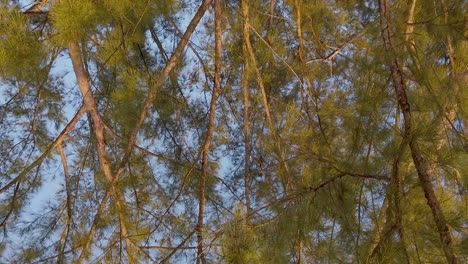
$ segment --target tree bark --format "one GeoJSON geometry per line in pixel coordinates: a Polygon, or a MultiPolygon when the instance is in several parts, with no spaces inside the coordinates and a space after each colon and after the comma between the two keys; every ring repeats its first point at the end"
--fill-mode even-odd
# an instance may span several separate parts
{"type": "Polygon", "coordinates": [[[71,42],[68,47],[69,51],[70,58],[72,62],[79,88],[83,98],[83,104],[86,110],[90,115],[94,131],[93,132],[95,135],[97,142],[97,149],[99,160],[100,166],[104,174],[108,181],[112,181],[113,177],[109,162],[106,157],[106,152],[105,148],[106,146],[104,134],[104,125],[101,117],[98,111],[96,103],[90,87],[88,76],[83,66],[80,49],[77,43],[71,42]]]}
{"type": "Polygon", "coordinates": [[[66,208],[67,214],[65,227],[63,231],[59,242],[58,249],[58,256],[57,263],[62,264],[60,263],[65,263],[63,259],[67,241],[71,223],[73,218],[72,209],[72,203],[71,199],[72,199],[71,193],[70,178],[67,160],[63,148],[62,144],[58,146],[59,153],[62,161],[64,173],[65,182],[66,198],[66,208]]]}
{"type": "MultiPolygon", "coordinates": [[[[130,259],[133,253],[128,249],[133,244],[128,237],[128,231],[125,225],[123,217],[123,213],[126,207],[126,202],[124,196],[118,192],[114,185],[118,178],[113,176],[112,171],[110,167],[110,163],[107,158],[105,137],[104,135],[105,125],[100,115],[90,86],[89,79],[83,64],[79,45],[75,42],[70,42],[68,48],[70,57],[81,94],[82,94],[84,107],[91,117],[92,127],[97,143],[97,150],[100,167],[103,172],[105,177],[110,185],[109,189],[110,193],[114,198],[117,209],[119,213],[119,218],[121,229],[121,238],[125,239],[127,253],[130,259]]],[[[82,261],[91,242],[87,240],[78,261],[82,261]]],[[[95,228],[92,227],[89,234],[88,239],[91,240],[93,236],[95,228]]],[[[99,211],[94,219],[98,221],[99,215],[99,211]]]]}
{"type": "MultiPolygon", "coordinates": [[[[250,191],[250,161],[251,155],[249,117],[249,109],[250,105],[249,98],[249,89],[250,71],[251,69],[249,59],[248,60],[249,54],[246,45],[242,45],[242,49],[244,60],[244,64],[242,80],[243,100],[243,119],[244,141],[244,149],[245,153],[244,166],[245,201],[246,205],[247,216],[251,216],[250,191]]],[[[244,17],[243,26],[243,34],[242,36],[244,44],[249,39],[248,32],[249,34],[248,22],[247,18],[248,12],[248,4],[245,0],[241,0],[241,12],[244,17]]],[[[250,221],[248,217],[247,222],[250,221]]]]}
{"type": "Polygon", "coordinates": [[[197,235],[197,248],[198,252],[197,257],[197,263],[201,262],[202,264],[206,263],[203,245],[203,225],[206,195],[206,179],[208,175],[209,158],[210,146],[214,131],[215,125],[216,103],[219,95],[221,84],[221,70],[222,48],[221,40],[222,36],[221,21],[222,15],[221,4],[221,0],[214,0],[215,22],[215,72],[214,85],[210,104],[209,115],[209,120],[206,137],[202,152],[202,172],[200,180],[199,210],[197,228],[196,227],[197,235]]]}
{"type": "Polygon", "coordinates": [[[458,262],[453,251],[452,238],[438,200],[435,194],[431,181],[431,171],[428,165],[424,159],[421,152],[417,141],[412,131],[412,118],[410,104],[407,97],[405,84],[401,68],[397,60],[392,42],[392,24],[388,1],[386,0],[379,0],[380,10],[380,16],[381,28],[385,49],[392,56],[389,65],[396,96],[404,118],[404,136],[408,138],[408,142],[415,167],[428,204],[432,212],[433,218],[436,224],[442,245],[447,261],[452,264],[458,262]]]}

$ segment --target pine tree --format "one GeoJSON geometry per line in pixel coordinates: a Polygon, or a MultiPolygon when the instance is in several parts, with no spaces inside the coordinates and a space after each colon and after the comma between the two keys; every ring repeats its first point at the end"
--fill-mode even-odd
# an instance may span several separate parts
{"type": "Polygon", "coordinates": [[[1,263],[57,262],[62,263],[403,263],[423,262],[462,263],[468,259],[465,248],[468,244],[466,186],[468,182],[467,149],[468,26],[466,1],[453,0],[367,1],[246,0],[160,1],[103,0],[104,1],[0,1],[0,197],[1,263]]]}

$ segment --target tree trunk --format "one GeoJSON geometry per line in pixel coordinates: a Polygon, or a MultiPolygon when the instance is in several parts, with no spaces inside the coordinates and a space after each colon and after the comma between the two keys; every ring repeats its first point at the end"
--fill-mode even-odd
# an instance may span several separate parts
{"type": "MultiPolygon", "coordinates": [[[[244,64],[242,80],[243,100],[243,119],[244,141],[244,149],[245,153],[244,166],[244,176],[245,192],[246,214],[248,216],[247,221],[249,224],[251,215],[250,192],[250,167],[251,149],[250,145],[249,108],[250,104],[249,99],[249,90],[250,70],[249,54],[246,45],[242,45],[242,49],[244,60],[244,64]]],[[[243,25],[243,44],[249,39],[248,16],[248,7],[246,1],[242,0],[241,3],[241,11],[244,18],[243,25]]]]}
{"type": "Polygon", "coordinates": [[[443,249],[448,263],[457,263],[452,246],[452,238],[438,200],[435,194],[431,181],[431,171],[428,165],[425,161],[419,148],[418,143],[412,132],[412,118],[410,106],[406,93],[406,89],[401,68],[396,58],[394,48],[392,44],[392,27],[391,16],[387,0],[380,0],[380,18],[382,34],[386,51],[392,55],[389,65],[395,91],[399,105],[403,114],[404,122],[404,136],[408,138],[412,157],[422,187],[428,204],[431,209],[439,234],[443,249]]]}
{"type": "Polygon", "coordinates": [[[205,206],[206,179],[207,177],[209,162],[209,155],[211,142],[214,131],[215,125],[216,103],[218,98],[221,85],[221,68],[222,50],[221,41],[222,35],[221,30],[221,20],[222,16],[221,11],[221,0],[214,0],[215,18],[215,71],[214,86],[211,99],[209,113],[209,120],[206,137],[202,152],[202,174],[200,180],[199,210],[197,228],[197,248],[198,252],[197,259],[197,263],[201,262],[202,264],[206,263],[203,247],[203,225],[205,206]]]}
{"type": "MultiPolygon", "coordinates": [[[[133,254],[129,248],[132,243],[128,237],[128,231],[124,222],[124,216],[122,215],[126,210],[126,202],[124,196],[117,191],[114,184],[117,179],[118,178],[113,176],[112,171],[110,167],[110,163],[107,158],[106,149],[106,143],[104,133],[105,126],[99,113],[89,82],[88,76],[83,65],[80,48],[78,44],[74,42],[69,42],[69,53],[80,91],[82,95],[84,108],[90,115],[92,124],[92,128],[97,142],[97,149],[100,167],[110,185],[108,192],[114,197],[116,206],[119,213],[119,218],[121,230],[121,238],[126,240],[126,249],[130,259],[133,254]]],[[[90,241],[87,241],[78,261],[82,261],[89,245],[90,241]]],[[[88,238],[90,240],[92,239],[95,229],[91,228],[88,238]]],[[[95,219],[96,221],[99,217],[99,211],[95,219]]]]}

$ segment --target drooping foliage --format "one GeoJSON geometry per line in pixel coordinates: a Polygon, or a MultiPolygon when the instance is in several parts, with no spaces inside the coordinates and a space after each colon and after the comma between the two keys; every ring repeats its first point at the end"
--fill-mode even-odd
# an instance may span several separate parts
{"type": "Polygon", "coordinates": [[[367,1],[249,0],[160,1],[72,0],[12,1],[1,0],[0,5],[0,187],[0,263],[56,262],[61,263],[280,263],[462,263],[468,260],[467,249],[468,119],[468,1],[453,0],[367,1]]]}

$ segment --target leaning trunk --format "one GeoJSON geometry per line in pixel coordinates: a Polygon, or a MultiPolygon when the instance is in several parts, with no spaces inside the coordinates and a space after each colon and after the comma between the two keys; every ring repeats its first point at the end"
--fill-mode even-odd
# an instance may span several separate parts
{"type": "Polygon", "coordinates": [[[413,161],[428,204],[432,212],[433,218],[436,224],[444,252],[448,263],[458,263],[453,251],[452,240],[446,221],[438,200],[436,196],[430,179],[433,178],[432,171],[423,157],[417,141],[412,132],[412,118],[410,104],[406,93],[406,89],[401,68],[399,63],[394,55],[395,51],[392,44],[392,30],[391,17],[389,7],[387,0],[380,0],[380,17],[382,32],[385,48],[388,53],[393,55],[389,65],[392,79],[399,106],[402,112],[404,120],[404,134],[409,140],[409,145],[413,161]]]}

